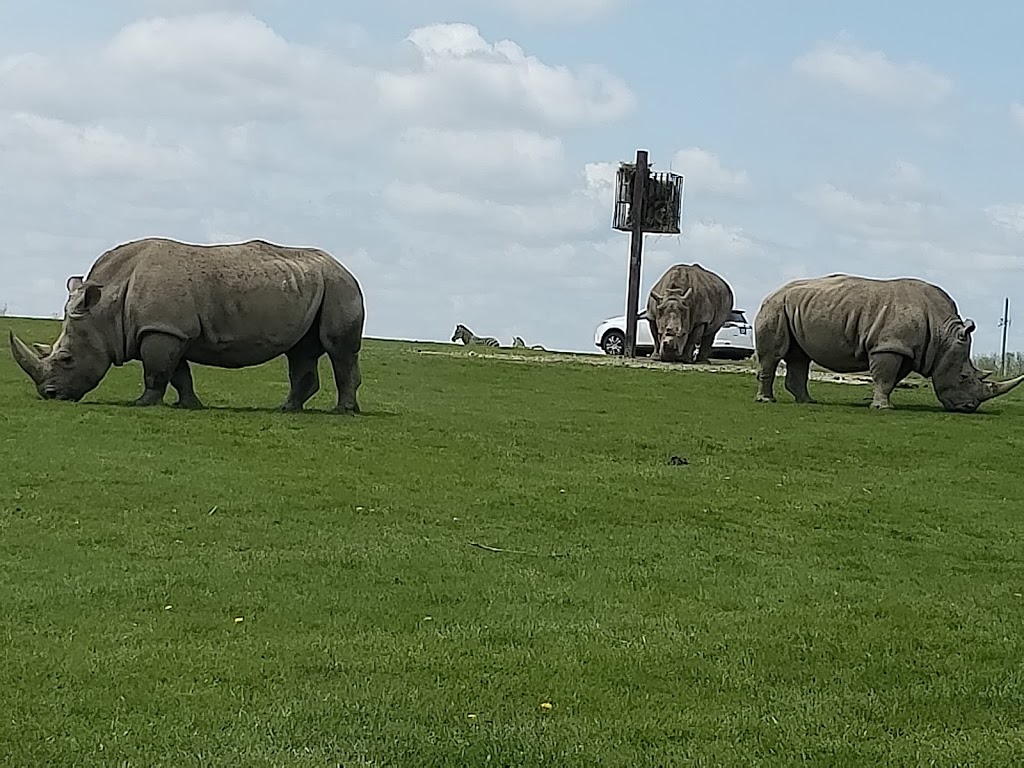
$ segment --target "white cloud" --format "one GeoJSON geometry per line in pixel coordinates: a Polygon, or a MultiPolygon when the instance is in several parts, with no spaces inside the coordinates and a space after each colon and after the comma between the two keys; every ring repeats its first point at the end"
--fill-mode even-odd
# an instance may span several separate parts
{"type": "Polygon", "coordinates": [[[916,165],[907,161],[898,160],[891,165],[884,177],[884,185],[897,193],[915,195],[925,192],[929,189],[928,181],[923,171],[916,165]]]}
{"type": "Polygon", "coordinates": [[[349,60],[334,50],[290,42],[251,14],[215,13],[145,19],[124,26],[98,54],[80,58],[23,54],[0,60],[1,89],[13,107],[73,119],[111,115],[180,118],[187,107],[202,121],[245,120],[288,121],[301,119],[326,136],[345,140],[362,139],[398,122],[463,128],[469,123],[477,127],[564,128],[618,120],[633,109],[634,97],[624,82],[596,66],[569,67],[544,62],[509,40],[488,42],[469,24],[433,24],[412,31],[406,42],[410,53],[381,68],[349,60]]]}
{"type": "Polygon", "coordinates": [[[709,254],[720,258],[735,259],[754,255],[760,251],[760,247],[739,227],[725,225],[719,222],[710,220],[699,220],[686,228],[684,239],[691,250],[696,254],[709,254]]]}
{"type": "Polygon", "coordinates": [[[632,0],[494,0],[499,6],[511,10],[524,17],[542,21],[564,20],[579,21],[589,21],[626,7],[632,0]]]}
{"type": "Polygon", "coordinates": [[[951,80],[920,62],[897,63],[880,50],[868,50],[857,45],[844,34],[834,41],[817,43],[810,51],[794,59],[793,68],[796,73],[813,81],[838,87],[851,94],[883,105],[905,109],[927,109],[937,106],[949,96],[953,87],[951,80]]]}
{"type": "Polygon", "coordinates": [[[573,238],[584,237],[596,230],[602,221],[602,208],[611,206],[597,206],[594,199],[581,192],[565,189],[556,194],[532,201],[527,194],[517,202],[505,203],[467,192],[444,190],[422,182],[394,181],[387,184],[383,191],[383,200],[392,215],[421,228],[448,231],[453,228],[475,237],[477,241],[494,239],[553,245],[573,238]]]}
{"type": "Polygon", "coordinates": [[[524,130],[502,130],[496,129],[462,130],[416,127],[405,130],[395,141],[393,154],[404,176],[413,175],[439,189],[456,190],[470,183],[474,190],[485,190],[491,195],[500,196],[509,192],[519,196],[539,188],[550,189],[560,181],[565,181],[566,161],[564,146],[559,138],[524,130]]]}
{"type": "Polygon", "coordinates": [[[1024,131],[1024,103],[1014,102],[1010,108],[1011,119],[1015,125],[1023,131],[1024,131]]]}
{"type": "Polygon", "coordinates": [[[271,121],[310,120],[330,134],[362,136],[374,126],[376,115],[366,108],[377,98],[370,70],[329,51],[289,42],[263,22],[249,14],[215,13],[140,20],[122,28],[102,51],[99,60],[103,76],[117,78],[135,97],[139,110],[150,114],[162,111],[162,104],[178,118],[182,107],[191,107],[200,117],[209,120],[249,118],[271,121]]]}
{"type": "Polygon", "coordinates": [[[746,171],[727,169],[722,165],[718,155],[697,146],[677,151],[672,160],[671,167],[674,172],[684,175],[687,192],[739,199],[746,198],[752,190],[751,181],[746,171]]]}
{"type": "Polygon", "coordinates": [[[610,200],[610,196],[614,187],[619,164],[607,162],[599,162],[597,163],[588,163],[584,169],[584,175],[586,182],[586,189],[591,194],[599,196],[604,195],[610,200]]]}
{"type": "Polygon", "coordinates": [[[517,43],[503,39],[489,44],[472,25],[458,23],[429,25],[415,30],[408,39],[416,54],[416,67],[377,73],[376,78],[379,98],[386,111],[396,119],[414,119],[436,125],[459,126],[470,120],[492,126],[522,126],[526,123],[561,128],[582,124],[617,120],[629,113],[634,105],[634,97],[625,83],[596,66],[582,67],[576,70],[563,66],[549,65],[525,53],[517,43]]]}
{"type": "Polygon", "coordinates": [[[823,183],[797,195],[797,199],[808,207],[825,223],[835,231],[860,237],[904,239],[917,237],[930,219],[938,214],[938,209],[918,201],[905,199],[889,194],[872,197],[863,197],[830,183],[823,183]]]}
{"type": "Polygon", "coordinates": [[[133,0],[143,7],[146,13],[169,14],[188,14],[215,11],[250,11],[263,7],[274,5],[283,5],[286,0],[133,0]]]}
{"type": "Polygon", "coordinates": [[[13,163],[28,163],[33,170],[85,178],[130,178],[157,181],[181,179],[194,175],[199,167],[199,162],[191,150],[180,145],[160,143],[154,131],[147,129],[142,138],[133,138],[100,125],[78,125],[29,113],[16,112],[0,122],[0,145],[17,151],[17,155],[12,154],[13,163]]]}
{"type": "Polygon", "coordinates": [[[989,216],[992,222],[998,226],[1017,233],[1024,235],[1024,203],[1016,204],[998,204],[987,207],[985,211],[989,216]]]}

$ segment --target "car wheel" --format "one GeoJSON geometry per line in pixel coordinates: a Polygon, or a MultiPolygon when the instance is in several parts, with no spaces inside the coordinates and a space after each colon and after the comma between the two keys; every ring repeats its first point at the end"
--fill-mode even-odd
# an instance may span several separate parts
{"type": "Polygon", "coordinates": [[[606,355],[619,356],[624,355],[625,345],[625,338],[623,332],[616,330],[609,330],[602,338],[601,346],[606,355]]]}

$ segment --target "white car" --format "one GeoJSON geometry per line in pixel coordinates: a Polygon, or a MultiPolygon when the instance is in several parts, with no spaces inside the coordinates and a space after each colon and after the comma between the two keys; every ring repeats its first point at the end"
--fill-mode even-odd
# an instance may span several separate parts
{"type": "MultiPolygon", "coordinates": [[[[711,356],[715,358],[737,359],[741,360],[752,356],[755,351],[752,326],[747,320],[743,311],[734,309],[727,321],[715,336],[711,356]]],[[[607,319],[598,326],[595,333],[594,342],[606,355],[623,355],[625,347],[625,315],[607,319]]],[[[638,355],[651,355],[654,351],[654,343],[645,311],[638,316],[637,328],[636,351],[638,355]]]]}

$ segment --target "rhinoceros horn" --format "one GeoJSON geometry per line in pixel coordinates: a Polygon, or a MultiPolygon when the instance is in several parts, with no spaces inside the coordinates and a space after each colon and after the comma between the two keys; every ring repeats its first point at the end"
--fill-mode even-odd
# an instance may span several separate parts
{"type": "Polygon", "coordinates": [[[12,354],[15,360],[36,385],[40,384],[44,376],[44,372],[40,359],[34,351],[23,342],[11,331],[9,334],[9,341],[12,354]]]}
{"type": "Polygon", "coordinates": [[[1009,380],[997,382],[986,382],[986,391],[982,398],[982,402],[1005,394],[1024,382],[1024,374],[1009,380]]]}

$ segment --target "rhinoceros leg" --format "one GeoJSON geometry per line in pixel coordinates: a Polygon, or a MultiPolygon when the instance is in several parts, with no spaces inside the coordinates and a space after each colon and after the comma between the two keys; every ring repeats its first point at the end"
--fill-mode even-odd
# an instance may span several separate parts
{"type": "MultiPolygon", "coordinates": [[[[658,330],[657,323],[652,320],[650,314],[648,315],[645,321],[647,322],[651,333],[654,346],[653,350],[650,356],[652,360],[661,360],[661,343],[660,334],[658,330]]],[[[650,308],[648,308],[648,314],[650,312],[650,308]]]]}
{"type": "Polygon", "coordinates": [[[181,359],[171,377],[170,384],[178,392],[178,400],[174,407],[189,409],[201,409],[205,407],[195,393],[190,366],[187,360],[181,359]]]}
{"type": "Polygon", "coordinates": [[[786,367],[785,387],[794,397],[796,402],[812,404],[817,402],[810,395],[808,391],[808,385],[810,366],[811,361],[804,351],[794,345],[786,357],[786,367]]]}
{"type": "Polygon", "coordinates": [[[894,409],[889,397],[898,383],[910,373],[912,367],[911,361],[899,353],[883,352],[877,352],[869,355],[869,369],[873,382],[873,398],[870,407],[874,409],[894,409]]]}
{"type": "Polygon", "coordinates": [[[707,333],[707,324],[702,324],[698,329],[701,334],[699,347],[696,359],[696,363],[704,363],[709,361],[711,354],[714,340],[716,333],[707,333]]]}
{"type": "Polygon", "coordinates": [[[681,362],[688,364],[695,362],[694,355],[697,344],[701,339],[705,328],[705,324],[699,324],[691,330],[683,347],[681,355],[681,362]]]}
{"type": "Polygon", "coordinates": [[[755,402],[775,402],[774,383],[778,365],[788,353],[792,342],[785,316],[779,307],[762,306],[755,319],[755,341],[758,366],[757,375],[758,387],[755,402]]]}
{"type": "Polygon", "coordinates": [[[282,411],[301,411],[305,404],[320,388],[318,364],[322,351],[318,349],[313,349],[307,344],[291,350],[287,353],[290,389],[287,399],[281,407],[282,411]]]}
{"type": "Polygon", "coordinates": [[[348,350],[328,350],[332,365],[338,393],[338,399],[335,411],[342,413],[349,413],[358,414],[360,410],[357,399],[357,391],[361,383],[361,373],[358,358],[359,354],[358,350],[346,349],[348,350]]]}
{"type": "Polygon", "coordinates": [[[140,406],[150,406],[162,403],[166,389],[178,367],[183,355],[184,345],[180,339],[163,333],[152,332],[145,335],[140,342],[140,355],[143,366],[145,391],[133,404],[140,406]]]}
{"type": "Polygon", "coordinates": [[[756,376],[758,384],[757,393],[755,397],[755,402],[775,402],[774,388],[774,384],[778,366],[780,362],[780,358],[776,355],[770,354],[758,355],[758,368],[756,376]]]}

